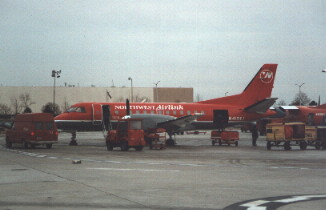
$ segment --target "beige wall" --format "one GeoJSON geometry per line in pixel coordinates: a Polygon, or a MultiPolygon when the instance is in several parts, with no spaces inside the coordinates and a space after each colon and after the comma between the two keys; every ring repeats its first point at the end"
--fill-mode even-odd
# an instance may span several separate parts
{"type": "MultiPolygon", "coordinates": [[[[124,102],[126,98],[130,98],[130,87],[117,87],[113,88],[99,87],[56,87],[56,97],[55,101],[60,107],[61,111],[63,111],[65,102],[71,105],[80,102],[120,102],[124,102]],[[108,91],[113,98],[108,98],[107,91],[108,91]]],[[[11,107],[11,99],[15,99],[15,97],[18,101],[21,94],[28,93],[31,97],[32,101],[36,103],[30,106],[33,112],[41,112],[42,107],[49,102],[53,102],[53,87],[8,87],[0,86],[0,104],[5,104],[11,107]]],[[[156,89],[151,87],[149,88],[134,87],[133,90],[134,101],[140,101],[145,98],[147,102],[152,102],[156,100],[156,93],[158,93],[159,102],[193,102],[193,88],[158,88],[156,89]]]]}
{"type": "Polygon", "coordinates": [[[158,102],[193,102],[193,88],[153,88],[154,94],[154,100],[158,102]]]}

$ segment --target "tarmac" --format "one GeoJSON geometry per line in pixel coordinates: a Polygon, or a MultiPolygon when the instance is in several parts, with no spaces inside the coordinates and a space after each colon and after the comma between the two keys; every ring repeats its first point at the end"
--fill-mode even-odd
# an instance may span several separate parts
{"type": "Polygon", "coordinates": [[[239,146],[211,146],[210,133],[194,135],[189,134],[176,136],[177,142],[176,146],[160,150],[151,150],[147,147],[141,152],[131,149],[127,152],[122,152],[118,149],[107,151],[102,133],[89,132],[85,133],[77,133],[78,146],[69,146],[70,134],[60,132],[59,141],[51,150],[44,147],[37,147],[33,149],[24,149],[20,144],[14,144],[12,149],[5,148],[5,136],[0,134],[0,209],[8,210],[25,209],[167,209],[248,209],[252,210],[291,209],[326,209],[326,150],[320,150],[310,147],[303,151],[296,147],[292,147],[291,151],[286,151],[281,148],[272,148],[271,152],[266,149],[265,137],[259,136],[257,147],[251,146],[251,133],[240,133],[239,146]]]}

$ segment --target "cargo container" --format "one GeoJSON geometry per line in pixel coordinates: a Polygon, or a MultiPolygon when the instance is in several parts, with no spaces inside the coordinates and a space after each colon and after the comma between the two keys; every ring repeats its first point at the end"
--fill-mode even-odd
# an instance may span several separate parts
{"type": "Polygon", "coordinates": [[[305,139],[308,145],[308,146],[312,146],[316,148],[317,149],[326,149],[326,126],[306,126],[305,131],[305,139]]]}
{"type": "Polygon", "coordinates": [[[211,131],[211,138],[213,147],[218,141],[218,143],[220,146],[224,144],[228,145],[229,147],[231,144],[235,144],[235,146],[238,146],[239,134],[239,132],[235,131],[220,131],[215,130],[211,131]]]}
{"type": "Polygon", "coordinates": [[[286,150],[290,150],[292,145],[293,146],[299,146],[301,150],[305,150],[307,146],[307,144],[305,140],[305,124],[300,122],[292,122],[288,123],[271,123],[266,125],[266,136],[267,144],[266,146],[269,151],[274,146],[278,147],[282,146],[286,150]]]}

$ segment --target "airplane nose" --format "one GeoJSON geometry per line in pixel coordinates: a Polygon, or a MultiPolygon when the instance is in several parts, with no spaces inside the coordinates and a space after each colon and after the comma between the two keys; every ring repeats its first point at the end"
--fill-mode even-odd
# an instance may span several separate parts
{"type": "Polygon", "coordinates": [[[59,115],[58,115],[55,117],[54,118],[55,121],[60,120],[61,120],[61,116],[59,115]]]}

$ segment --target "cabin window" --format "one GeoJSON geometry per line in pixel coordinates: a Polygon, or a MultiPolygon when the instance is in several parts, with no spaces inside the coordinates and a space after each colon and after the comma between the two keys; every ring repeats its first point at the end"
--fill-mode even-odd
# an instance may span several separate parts
{"type": "Polygon", "coordinates": [[[142,125],[142,122],[140,121],[131,121],[130,124],[130,129],[135,130],[140,130],[142,125]]]}
{"type": "Polygon", "coordinates": [[[137,109],[136,114],[140,114],[140,111],[138,110],[137,109]]]}
{"type": "Polygon", "coordinates": [[[184,115],[184,111],[180,111],[180,115],[184,115]]]}
{"type": "Polygon", "coordinates": [[[187,113],[187,115],[190,115],[191,113],[192,112],[188,110],[187,113]]]}
{"type": "Polygon", "coordinates": [[[157,114],[162,114],[162,111],[157,111],[157,114]]]}
{"type": "Polygon", "coordinates": [[[170,113],[170,111],[166,111],[166,114],[169,115],[170,113]]]}
{"type": "Polygon", "coordinates": [[[50,123],[45,123],[45,129],[48,130],[53,130],[53,123],[49,122],[50,123]]]}
{"type": "Polygon", "coordinates": [[[147,111],[145,109],[143,113],[146,114],[147,114],[147,111]]]}
{"type": "Polygon", "coordinates": [[[117,110],[115,110],[115,114],[118,115],[119,115],[119,111],[117,110]]]}
{"type": "Polygon", "coordinates": [[[65,112],[69,112],[67,113],[71,112],[75,112],[86,113],[86,109],[83,107],[71,107],[65,112]]]}
{"type": "Polygon", "coordinates": [[[77,107],[76,112],[78,112],[85,113],[86,111],[84,107],[77,107]]]}
{"type": "Polygon", "coordinates": [[[154,111],[153,110],[149,113],[154,114],[154,111]]]}
{"type": "Polygon", "coordinates": [[[175,111],[173,111],[173,115],[176,115],[178,113],[175,111]]]}
{"type": "Polygon", "coordinates": [[[35,129],[38,130],[42,130],[42,123],[35,123],[35,129]]]}

